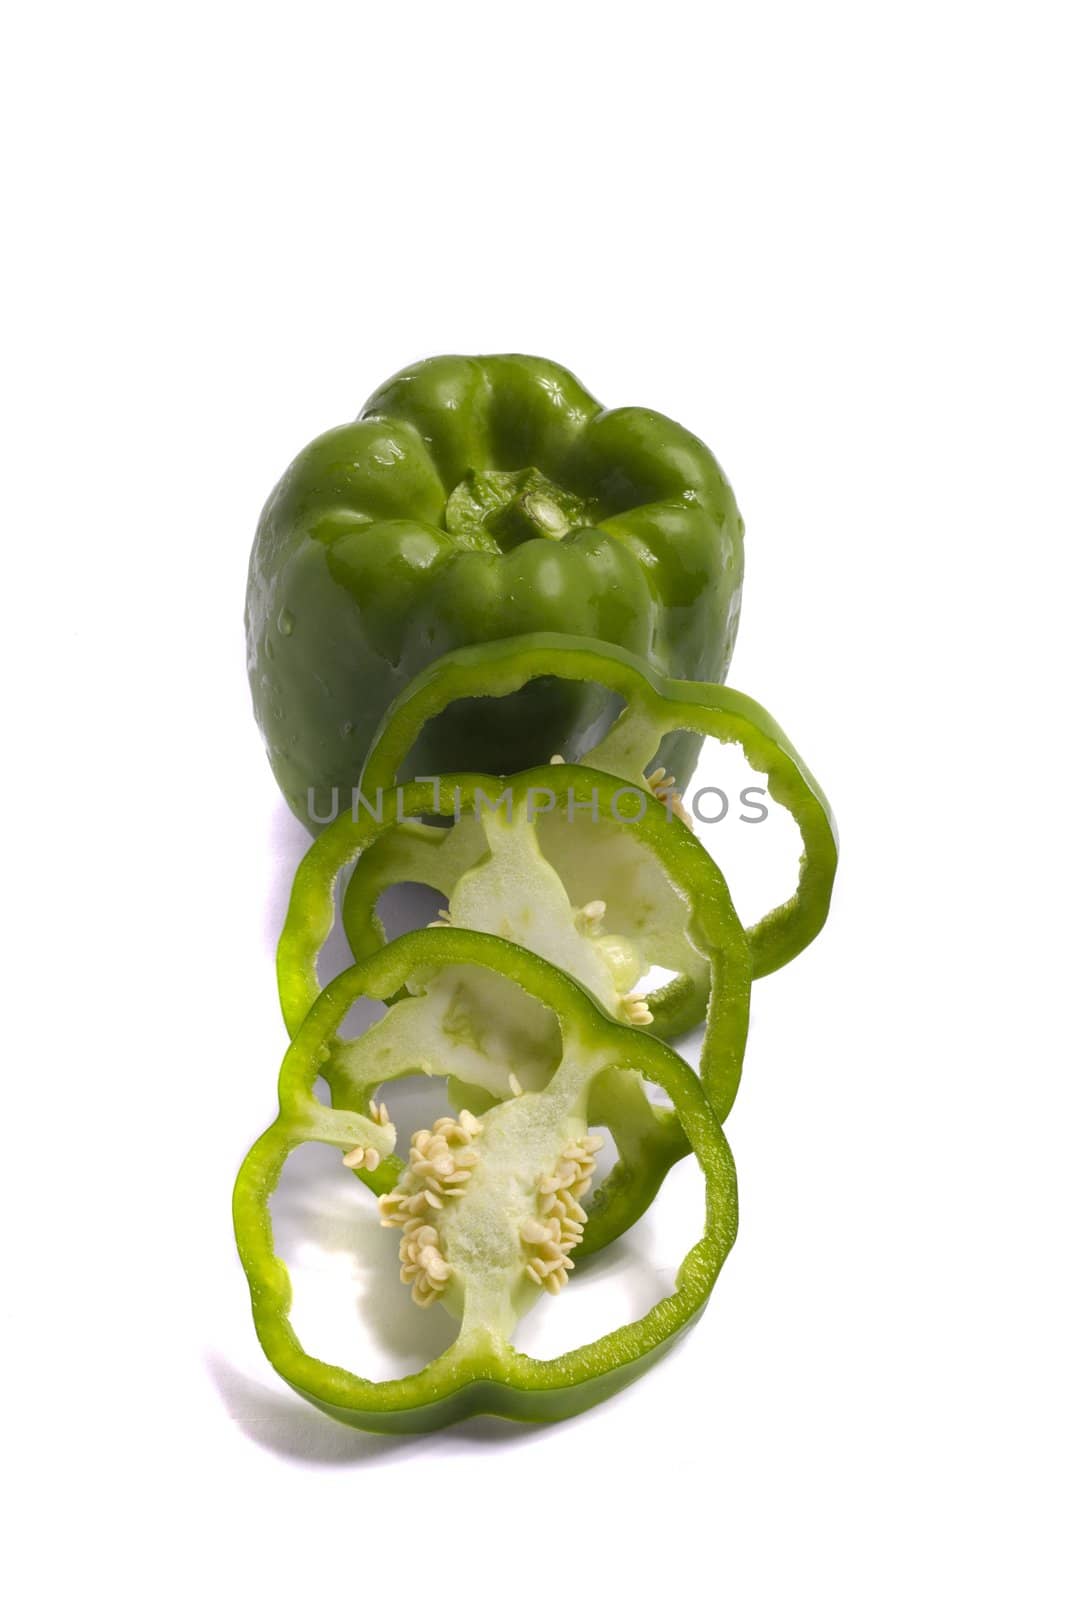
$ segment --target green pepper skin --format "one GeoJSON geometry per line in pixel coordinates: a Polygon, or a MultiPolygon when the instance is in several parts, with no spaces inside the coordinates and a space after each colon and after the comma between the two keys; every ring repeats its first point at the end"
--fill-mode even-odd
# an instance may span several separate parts
{"type": "MultiPolygon", "coordinates": [[[[295,459],[263,509],[250,560],[246,613],[248,665],[254,708],[277,780],[292,810],[316,832],[334,786],[351,791],[380,717],[399,690],[433,660],[456,647],[548,630],[620,644],[670,677],[711,683],[725,678],[737,629],[743,568],[743,526],[731,489],[710,451],[687,430],[652,410],[603,410],[566,368],[521,355],[434,358],[404,370],[375,393],[356,421],[321,435],[295,459]]],[[[516,771],[539,764],[558,751],[575,760],[608,714],[609,700],[596,684],[529,684],[511,707],[453,707],[412,753],[411,776],[424,770],[516,771]]],[[[685,784],[700,742],[684,735],[668,742],[660,758],[685,784]]]]}
{"type": "Polygon", "coordinates": [[[250,1150],[238,1174],[233,1200],[234,1233],[249,1285],[256,1330],[266,1355],[285,1381],[320,1409],[348,1425],[379,1432],[406,1433],[430,1431],[483,1412],[525,1422],[549,1422],[572,1416],[602,1401],[635,1380],[685,1333],[701,1315],[737,1231],[736,1177],[730,1148],[691,1068],[664,1043],[608,1018],[577,983],[539,957],[494,936],[459,929],[410,932],[339,976],[320,995],[285,1055],[279,1081],[279,1117],[250,1150]],[[510,979],[558,1015],[570,1050],[610,1056],[666,1090],[704,1175],[706,1209],[703,1235],[687,1253],[678,1270],[675,1289],[643,1317],[550,1361],[531,1358],[487,1331],[482,1340],[454,1346],[420,1372],[398,1379],[375,1383],[317,1359],[302,1348],[289,1321],[291,1286],[288,1271],[274,1251],[269,1202],[289,1152],[311,1137],[306,1113],[315,1109],[314,1084],[322,1062],[350,1005],[363,994],[382,999],[396,991],[415,970],[451,964],[478,965],[510,979]]]}

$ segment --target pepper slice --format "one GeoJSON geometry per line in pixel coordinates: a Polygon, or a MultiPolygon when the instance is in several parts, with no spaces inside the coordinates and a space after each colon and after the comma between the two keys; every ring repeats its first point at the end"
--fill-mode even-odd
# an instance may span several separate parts
{"type": "MultiPolygon", "coordinates": [[[[461,806],[450,829],[410,820],[396,825],[364,850],[355,864],[343,900],[344,925],[353,955],[361,959],[386,941],[377,906],[385,889],[408,881],[433,887],[448,901],[439,915],[452,924],[498,933],[545,955],[582,980],[611,1011],[668,1039],[706,1022],[711,975],[708,958],[692,943],[687,926],[697,893],[714,904],[717,923],[748,983],[749,957],[739,954],[744,938],[721,874],[713,861],[709,872],[694,850],[672,851],[676,833],[647,791],[587,778],[588,769],[560,764],[480,787],[485,802],[496,809],[507,803],[512,814],[502,819],[499,808],[475,818],[461,806]],[[633,987],[653,965],[675,975],[658,989],[638,996],[633,987]],[[540,889],[543,914],[531,920],[523,897],[540,889]],[[637,832],[637,809],[653,820],[637,832]]],[[[729,1104],[713,1100],[717,1114],[724,1118],[729,1104]]],[[[454,780],[446,777],[439,786],[447,798],[454,780]]]]}
{"type": "MultiPolygon", "coordinates": [[[[459,649],[438,659],[400,692],[380,726],[367,757],[360,784],[363,795],[392,786],[405,773],[407,761],[428,722],[458,703],[512,695],[531,682],[545,678],[599,684],[621,699],[623,707],[603,738],[580,756],[583,764],[641,785],[665,737],[685,732],[739,745],[752,768],[766,775],[770,797],[790,811],[800,830],[803,846],[796,892],[748,929],[753,977],[765,976],[788,963],[815,938],[827,918],[838,856],[836,824],[828,800],[785,733],[754,699],[724,686],[663,678],[632,654],[614,645],[545,632],[459,649]]],[[[660,773],[655,788],[666,791],[660,773]]]]}
{"type": "MultiPolygon", "coordinates": [[[[257,1334],[274,1368],[297,1392],[340,1421],[377,1432],[429,1431],[485,1411],[521,1421],[551,1421],[577,1414],[634,1381],[698,1319],[737,1232],[736,1179],[730,1149],[692,1071],[666,1044],[606,1016],[574,980],[531,952],[495,937],[466,930],[434,929],[406,934],[333,980],[318,998],[285,1055],[279,1079],[279,1116],[246,1156],[236,1182],[232,1211],[239,1253],[248,1279],[257,1334]],[[321,1105],[313,1087],[349,1007],[362,995],[383,1000],[404,985],[467,980],[507,987],[522,1006],[537,1008],[557,1038],[557,1060],[540,1086],[503,1100],[477,1118],[465,1111],[414,1136],[410,1161],[381,1203],[383,1222],[401,1227],[401,1275],[419,1305],[439,1298],[461,1321],[456,1340],[443,1355],[412,1376],[375,1383],[305,1353],[290,1324],[291,1286],[287,1269],[274,1250],[269,1201],[290,1152],[309,1139],[348,1149],[348,1163],[393,1168],[396,1131],[381,1106],[363,1098],[363,1111],[321,1105]],[[636,1072],[665,1091],[705,1176],[705,1230],[679,1267],[675,1290],[640,1319],[560,1357],[542,1361],[520,1353],[510,1342],[515,1323],[541,1291],[559,1292],[572,1268],[571,1244],[584,1227],[581,1200],[595,1155],[596,1087],[636,1072]]],[[[414,1070],[449,1071],[453,1047],[445,1031],[426,1030],[417,1064],[376,1041],[377,1023],[360,1039],[367,1075],[379,1081],[414,1070]]],[[[348,1089],[353,1103],[367,1093],[349,1058],[348,1089]]]]}
{"type": "MultiPolygon", "coordinates": [[[[335,888],[342,871],[359,860],[381,840],[397,838],[430,856],[427,882],[448,882],[453,922],[513,940],[562,965],[622,1021],[655,1020],[661,999],[628,993],[642,967],[677,963],[680,975],[660,993],[665,1008],[688,1003],[699,978],[703,985],[707,1025],[701,1053],[701,1076],[715,1115],[725,1118],[736,1095],[747,1034],[751,968],[748,944],[721,873],[699,842],[637,788],[586,767],[552,765],[506,779],[464,774],[404,785],[341,814],[312,845],[297,872],[278,949],[277,972],[283,1014],[291,1035],[300,1026],[320,991],[316,962],[333,925],[335,888]],[[577,814],[598,816],[602,836],[586,859],[606,874],[605,896],[573,904],[565,880],[541,852],[535,819],[564,797],[577,814]],[[419,814],[458,817],[452,829],[424,827],[414,842],[400,822],[419,814]],[[607,919],[609,897],[615,920],[607,919]]],[[[374,919],[375,879],[361,902],[346,899],[346,927],[358,958],[374,953],[384,938],[374,919]]],[[[664,1140],[659,1155],[671,1161],[681,1154],[677,1140],[664,1140]]],[[[633,1215],[619,1190],[620,1214],[633,1215]]]]}

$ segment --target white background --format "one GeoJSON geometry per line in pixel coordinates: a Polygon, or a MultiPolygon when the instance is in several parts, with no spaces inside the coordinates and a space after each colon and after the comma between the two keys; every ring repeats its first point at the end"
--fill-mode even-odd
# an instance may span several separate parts
{"type": "Polygon", "coordinates": [[[7,175],[4,311],[5,1091],[3,1120],[4,1570],[9,1592],[333,1594],[430,1583],[485,1597],[558,1584],[751,1596],[1051,1596],[1062,1591],[1064,1160],[1062,712],[1064,324],[1062,20],[1055,5],[482,5],[36,6],[8,27],[0,97],[7,175]],[[683,1347],[623,1397],[571,1424],[528,1434],[492,1421],[398,1444],[351,1433],[297,1403],[257,1350],[227,1214],[243,1149],[271,1117],[282,1041],[271,948],[301,838],[278,801],[250,713],[240,632],[245,562],[259,506],[293,453],[401,366],[428,353],[509,350],[546,353],[570,366],[604,402],[662,408],[709,440],[731,477],[748,524],[746,597],[732,681],[767,703],[807,754],[839,811],[844,853],[832,921],[815,948],[757,989],[744,1085],[729,1127],[742,1187],[741,1235],[703,1321],[683,1347]]]}

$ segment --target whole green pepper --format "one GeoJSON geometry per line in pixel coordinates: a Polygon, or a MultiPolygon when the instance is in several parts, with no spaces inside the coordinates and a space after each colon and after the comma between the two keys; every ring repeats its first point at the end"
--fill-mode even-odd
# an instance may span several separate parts
{"type": "MultiPolygon", "coordinates": [[[[317,831],[332,787],[353,788],[381,714],[406,683],[437,657],[457,647],[546,630],[621,644],[670,678],[721,682],[730,661],[740,610],[744,530],[731,489],[710,451],[688,431],[654,411],[630,407],[605,411],[565,368],[533,357],[431,358],[398,374],[370,399],[357,420],[315,439],[290,466],[263,509],[251,556],[246,609],[248,664],[254,706],[279,786],[296,814],[317,831]]],[[[528,683],[512,707],[453,705],[413,751],[411,776],[423,771],[518,771],[558,753],[575,760],[610,714],[610,699],[597,683],[528,683]]],[[[684,734],[668,738],[658,758],[685,784],[700,741],[684,734]]]]}
{"type": "Polygon", "coordinates": [[[279,1116],[252,1148],[240,1169],[232,1201],[235,1230],[260,1342],[279,1374],[297,1391],[340,1422],[381,1432],[423,1432],[483,1411],[523,1421],[549,1421],[575,1415],[635,1380],[691,1326],[702,1312],[737,1229],[736,1181],[730,1149],[690,1067],[661,1041],[610,1019],[575,981],[533,953],[491,935],[457,929],[410,932],[339,976],[320,994],[286,1054],[279,1080],[279,1116]],[[599,1085],[638,1074],[667,1093],[704,1175],[704,1230],[678,1268],[675,1289],[637,1320],[552,1360],[523,1355],[510,1341],[515,1324],[541,1293],[563,1290],[590,1217],[581,1203],[593,1180],[598,1122],[612,1128],[611,1110],[597,1107],[599,1085]],[[373,1383],[304,1351],[289,1320],[292,1285],[273,1243],[269,1201],[290,1152],[308,1140],[343,1150],[346,1165],[390,1178],[379,1202],[383,1224],[400,1229],[400,1273],[418,1307],[439,1300],[460,1322],[455,1343],[422,1371],[397,1379],[373,1383]],[[481,1061],[494,1102],[477,1117],[466,1109],[414,1134],[406,1164],[393,1155],[397,1131],[374,1088],[405,1073],[453,1073],[456,1056],[470,1050],[456,1024],[455,1005],[469,984],[476,988],[478,1025],[484,1027],[495,1009],[504,1022],[519,1008],[532,1008],[556,1043],[537,1082],[509,1082],[491,1051],[481,1061]],[[351,1005],[362,995],[384,1000],[405,983],[417,991],[370,1028],[345,1058],[345,1106],[324,1106],[314,1094],[315,1081],[351,1005]],[[405,1005],[415,1009],[406,1052],[395,1049],[395,1028],[380,1032],[405,1005]],[[437,981],[449,988],[449,1010],[435,1014],[423,992],[437,981]]]}

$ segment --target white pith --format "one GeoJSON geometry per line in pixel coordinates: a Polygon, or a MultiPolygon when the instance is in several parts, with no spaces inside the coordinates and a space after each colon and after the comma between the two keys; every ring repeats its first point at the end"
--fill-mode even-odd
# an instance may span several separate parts
{"type": "Polygon", "coordinates": [[[505,810],[461,815],[448,830],[407,823],[395,834],[389,882],[425,882],[440,891],[444,901],[434,925],[466,926],[508,937],[567,967],[595,994],[607,1010],[627,1022],[647,1023],[652,1017],[628,1004],[642,980],[621,980],[617,955],[621,943],[632,955],[632,970],[647,976],[653,965],[668,977],[679,973],[697,984],[706,981],[707,959],[688,938],[689,903],[651,850],[601,807],[597,822],[582,814],[571,820],[564,805],[528,821],[522,791],[515,794],[510,823],[505,810]],[[493,857],[507,848],[507,871],[493,866],[493,857]],[[589,950],[602,936],[613,940],[613,947],[589,950]],[[572,925],[559,935],[565,913],[572,925]],[[480,893],[477,879],[485,873],[480,893]]]}
{"type": "Polygon", "coordinates": [[[509,1079],[520,1074],[523,1086],[535,1089],[546,1083],[560,1060],[561,1038],[558,1022],[550,1011],[507,979],[480,967],[456,965],[425,976],[415,993],[395,1004],[360,1039],[336,1041],[331,1055],[334,1067],[354,1089],[367,1091],[391,1078],[419,1073],[457,1079],[498,1100],[515,1093],[509,1079]]]}
{"type": "Polygon", "coordinates": [[[399,1250],[401,1280],[410,1285],[414,1302],[423,1308],[439,1300],[468,1327],[489,1328],[505,1338],[541,1290],[558,1295],[575,1263],[570,1252],[579,1244],[587,1217],[579,1202],[591,1185],[600,1138],[588,1132],[583,1113],[589,1083],[603,1064],[595,1060],[563,1064],[545,1090],[510,1097],[478,1118],[463,1110],[456,1119],[444,1117],[412,1137],[408,1164],[398,1185],[378,1201],[382,1224],[403,1230],[399,1250]]]}
{"type": "Polygon", "coordinates": [[[646,1002],[632,1004],[634,986],[648,968],[637,947],[620,933],[604,933],[605,900],[593,897],[577,908],[572,905],[558,873],[540,851],[535,824],[521,816],[509,819],[494,811],[481,819],[490,853],[461,876],[433,926],[458,926],[496,934],[544,956],[576,978],[615,1016],[640,1025],[653,1020],[646,1002]]]}

